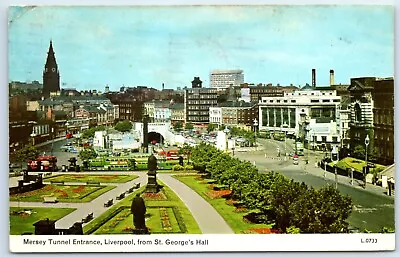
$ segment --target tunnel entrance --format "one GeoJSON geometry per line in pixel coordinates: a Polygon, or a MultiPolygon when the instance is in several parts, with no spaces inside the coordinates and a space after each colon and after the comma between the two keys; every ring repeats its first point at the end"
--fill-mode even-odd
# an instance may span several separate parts
{"type": "Polygon", "coordinates": [[[148,135],[148,142],[151,144],[155,143],[159,143],[163,144],[164,140],[164,138],[160,133],[156,132],[149,132],[148,135]]]}

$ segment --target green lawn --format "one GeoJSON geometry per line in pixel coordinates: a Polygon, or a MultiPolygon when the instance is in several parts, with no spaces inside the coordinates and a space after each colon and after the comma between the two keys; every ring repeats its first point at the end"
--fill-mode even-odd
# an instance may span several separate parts
{"type": "Polygon", "coordinates": [[[48,218],[51,220],[58,220],[67,215],[75,210],[74,208],[31,208],[15,207],[11,207],[9,212],[10,218],[10,235],[20,235],[27,232],[34,234],[34,228],[33,224],[38,221],[44,219],[48,218]]]}
{"type": "Polygon", "coordinates": [[[201,231],[187,207],[173,191],[159,181],[157,182],[164,186],[161,192],[162,197],[159,199],[150,199],[144,196],[145,186],[134,192],[121,201],[111,207],[105,212],[84,227],[84,234],[121,234],[130,233],[133,226],[132,215],[130,212],[130,208],[133,197],[139,192],[144,198],[147,210],[148,219],[146,221],[146,225],[152,234],[165,233],[176,233],[201,234],[201,231]],[[161,217],[164,212],[164,220],[167,219],[170,225],[171,226],[167,226],[161,217]]]}
{"type": "MultiPolygon", "coordinates": [[[[347,157],[337,162],[337,166],[342,169],[346,170],[348,168],[353,168],[358,172],[362,172],[363,167],[367,165],[366,164],[365,160],[362,160],[350,157],[347,157]]],[[[370,173],[374,173],[374,171],[378,173],[386,168],[386,166],[378,164],[375,164],[375,168],[371,168],[370,171],[370,173]]],[[[331,166],[333,166],[333,162],[332,162],[328,164],[331,166]]]]}
{"type": "Polygon", "coordinates": [[[104,193],[116,187],[114,186],[98,186],[76,185],[72,186],[66,185],[46,185],[42,188],[35,190],[23,193],[18,194],[10,195],[10,201],[17,201],[38,202],[42,202],[44,196],[55,196],[59,202],[89,202],[93,200],[104,193]]]}
{"type": "Polygon", "coordinates": [[[223,198],[215,199],[210,198],[207,194],[212,190],[208,188],[208,180],[199,180],[198,176],[191,175],[185,176],[179,175],[181,176],[173,176],[177,179],[191,188],[195,191],[216,209],[216,210],[224,219],[233,230],[237,234],[247,233],[248,229],[265,228],[272,228],[273,224],[269,225],[263,224],[257,224],[249,223],[243,219],[244,216],[250,213],[250,211],[240,212],[236,212],[236,207],[231,205],[227,205],[227,200],[223,198]]]}
{"type": "Polygon", "coordinates": [[[135,179],[139,177],[136,175],[99,175],[77,174],[66,174],[64,175],[58,175],[50,177],[47,177],[43,180],[46,182],[90,182],[111,183],[125,183],[135,179]]]}

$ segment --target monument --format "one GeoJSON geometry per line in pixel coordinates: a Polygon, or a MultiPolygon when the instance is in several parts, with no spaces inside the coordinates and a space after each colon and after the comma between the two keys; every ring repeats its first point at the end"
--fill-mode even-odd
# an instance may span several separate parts
{"type": "Polygon", "coordinates": [[[149,234],[149,232],[145,224],[145,220],[146,208],[143,198],[138,194],[132,199],[131,212],[133,215],[133,222],[134,226],[133,233],[136,234],[149,234]]]}
{"type": "Polygon", "coordinates": [[[148,159],[148,174],[147,172],[148,178],[148,182],[146,188],[146,192],[153,193],[157,193],[159,190],[159,186],[157,183],[156,175],[157,173],[157,158],[152,154],[148,159]]]}
{"type": "Polygon", "coordinates": [[[179,156],[179,165],[184,166],[184,164],[183,157],[181,156],[179,156]]]}

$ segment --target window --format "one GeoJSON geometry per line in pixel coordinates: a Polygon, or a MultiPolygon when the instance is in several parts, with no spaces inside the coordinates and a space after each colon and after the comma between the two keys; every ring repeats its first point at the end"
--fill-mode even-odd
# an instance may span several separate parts
{"type": "Polygon", "coordinates": [[[319,103],[319,100],[317,99],[318,100],[314,99],[313,99],[312,98],[311,103],[319,103]]]}
{"type": "Polygon", "coordinates": [[[327,103],[325,102],[330,102],[330,100],[328,99],[323,99],[322,102],[327,103]]]}
{"type": "Polygon", "coordinates": [[[335,136],[336,137],[332,137],[332,142],[337,142],[338,138],[335,136]]]}
{"type": "Polygon", "coordinates": [[[296,103],[296,100],[291,100],[291,103],[296,103]]]}

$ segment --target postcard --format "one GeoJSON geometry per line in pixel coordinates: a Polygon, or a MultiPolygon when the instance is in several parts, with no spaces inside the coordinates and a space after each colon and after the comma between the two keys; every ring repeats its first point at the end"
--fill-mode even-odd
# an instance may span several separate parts
{"type": "Polygon", "coordinates": [[[9,185],[9,250],[16,253],[114,252],[359,251],[395,251],[394,79],[394,7],[373,5],[197,5],[176,6],[11,6],[8,13],[9,185]]]}

